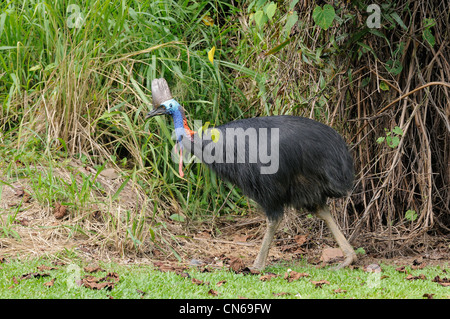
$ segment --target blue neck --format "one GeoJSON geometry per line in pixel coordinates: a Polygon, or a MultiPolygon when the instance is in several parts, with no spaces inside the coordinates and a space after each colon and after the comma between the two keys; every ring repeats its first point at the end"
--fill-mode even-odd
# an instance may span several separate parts
{"type": "Polygon", "coordinates": [[[187,135],[185,131],[184,124],[183,120],[184,120],[182,113],[178,110],[177,109],[172,115],[174,122],[175,133],[177,138],[177,142],[181,142],[182,136],[184,136],[186,137],[187,135]]]}

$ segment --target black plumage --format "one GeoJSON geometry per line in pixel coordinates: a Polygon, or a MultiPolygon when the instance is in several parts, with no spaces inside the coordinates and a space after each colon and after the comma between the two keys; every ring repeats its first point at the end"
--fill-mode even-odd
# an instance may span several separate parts
{"type": "MultiPolygon", "coordinates": [[[[237,139],[231,144],[234,148],[227,148],[225,132],[227,128],[242,128],[245,132],[248,128],[261,129],[268,129],[267,139],[267,145],[271,145],[271,129],[279,128],[278,148],[279,154],[279,168],[275,174],[260,174],[262,162],[249,163],[249,144],[246,140],[245,155],[246,162],[238,164],[236,160],[232,163],[205,163],[220,177],[238,186],[249,197],[257,202],[264,210],[269,219],[276,218],[275,214],[283,214],[283,208],[289,206],[299,209],[304,208],[313,212],[325,205],[327,197],[336,198],[344,196],[352,189],[354,175],[352,158],[343,139],[334,129],[319,122],[307,118],[295,116],[272,116],[238,120],[215,127],[221,132],[220,137],[224,139],[223,144],[224,159],[227,152],[234,152],[234,158],[238,159],[238,144],[237,139]]],[[[208,140],[202,144],[214,143],[208,140]]],[[[268,153],[271,151],[269,146],[268,153]]]]}

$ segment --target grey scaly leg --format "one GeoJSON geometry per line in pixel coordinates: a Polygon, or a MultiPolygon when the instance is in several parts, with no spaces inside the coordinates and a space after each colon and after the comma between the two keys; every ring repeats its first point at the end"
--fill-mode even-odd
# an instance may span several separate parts
{"type": "Polygon", "coordinates": [[[316,215],[323,220],[324,220],[327,226],[328,227],[343,253],[344,253],[345,259],[342,263],[335,268],[338,269],[349,266],[357,260],[357,257],[352,247],[346,239],[342,232],[339,229],[333,218],[329,209],[327,206],[317,210],[316,215]]]}
{"type": "Polygon", "coordinates": [[[270,246],[272,242],[274,236],[282,220],[282,216],[272,220],[267,219],[267,227],[266,232],[263,238],[262,244],[259,252],[253,265],[253,268],[256,269],[260,270],[264,268],[267,258],[270,246]]]}

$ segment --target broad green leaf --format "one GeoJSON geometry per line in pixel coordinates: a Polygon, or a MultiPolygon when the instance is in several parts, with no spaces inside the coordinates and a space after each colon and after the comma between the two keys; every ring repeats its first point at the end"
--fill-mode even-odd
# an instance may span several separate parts
{"type": "Polygon", "coordinates": [[[283,31],[286,37],[289,37],[290,33],[292,28],[298,20],[298,15],[296,11],[294,11],[288,15],[283,31]]]}
{"type": "Polygon", "coordinates": [[[397,75],[402,72],[403,67],[399,60],[391,60],[391,59],[386,62],[386,68],[393,76],[397,75]]]}
{"type": "Polygon", "coordinates": [[[389,89],[389,87],[386,82],[382,81],[380,84],[380,89],[384,91],[388,91],[389,89]]]}
{"type": "Polygon", "coordinates": [[[379,144],[380,144],[384,142],[385,141],[385,137],[380,137],[375,141],[379,144]]]}
{"type": "Polygon", "coordinates": [[[404,133],[402,129],[400,127],[396,126],[392,131],[394,133],[398,135],[402,136],[404,133]]]}
{"type": "Polygon", "coordinates": [[[267,6],[266,10],[267,18],[268,16],[269,20],[273,20],[272,19],[275,14],[277,7],[276,3],[272,2],[267,6]]]}
{"type": "Polygon", "coordinates": [[[264,14],[263,10],[260,10],[256,11],[256,12],[254,16],[255,22],[259,28],[263,23],[264,14]]]}
{"type": "Polygon", "coordinates": [[[398,136],[394,136],[389,138],[388,137],[387,142],[389,147],[394,148],[398,146],[400,142],[400,140],[398,136]]]}
{"type": "Polygon", "coordinates": [[[317,6],[315,8],[312,16],[315,23],[323,29],[326,30],[331,26],[335,18],[335,12],[334,7],[326,3],[323,7],[317,6]]]}
{"type": "Polygon", "coordinates": [[[415,210],[407,210],[405,213],[405,219],[409,220],[407,221],[412,221],[416,220],[418,215],[417,214],[415,210]]]}
{"type": "Polygon", "coordinates": [[[299,1],[300,0],[292,0],[289,6],[289,10],[293,10],[295,6],[299,1]]]}

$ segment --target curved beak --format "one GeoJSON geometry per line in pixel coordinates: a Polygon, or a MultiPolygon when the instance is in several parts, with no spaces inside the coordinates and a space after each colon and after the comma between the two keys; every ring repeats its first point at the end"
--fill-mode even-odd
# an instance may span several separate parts
{"type": "Polygon", "coordinates": [[[147,114],[145,118],[146,119],[150,118],[151,117],[162,115],[166,114],[166,109],[164,105],[160,105],[160,106],[154,109],[148,113],[147,114]]]}

